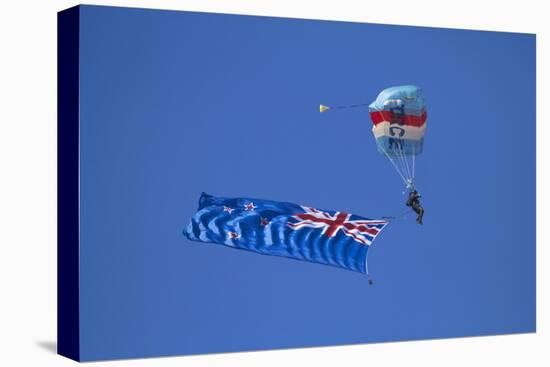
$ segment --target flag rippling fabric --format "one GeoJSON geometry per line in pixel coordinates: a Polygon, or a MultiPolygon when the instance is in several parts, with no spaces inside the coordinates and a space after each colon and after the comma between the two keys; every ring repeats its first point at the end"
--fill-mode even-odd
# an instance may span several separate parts
{"type": "Polygon", "coordinates": [[[267,200],[246,198],[230,198],[216,197],[203,193],[200,198],[198,211],[194,214],[183,234],[190,240],[218,244],[268,255],[280,256],[339,267],[364,273],[368,273],[366,260],[369,247],[380,232],[389,222],[382,220],[370,219],[343,212],[328,210],[322,210],[290,203],[267,200]]]}

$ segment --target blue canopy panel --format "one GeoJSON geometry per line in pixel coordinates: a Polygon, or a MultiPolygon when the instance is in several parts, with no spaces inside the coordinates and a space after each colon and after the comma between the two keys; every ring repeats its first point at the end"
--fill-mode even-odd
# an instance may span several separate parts
{"type": "Polygon", "coordinates": [[[416,116],[422,116],[426,109],[426,105],[422,89],[413,85],[407,85],[405,86],[391,87],[383,90],[377,97],[376,100],[369,105],[369,109],[371,112],[378,111],[393,111],[398,108],[402,114],[416,116]]]}
{"type": "Polygon", "coordinates": [[[408,139],[403,139],[392,137],[386,136],[382,136],[376,139],[378,151],[382,154],[387,155],[392,158],[396,157],[405,156],[409,156],[421,154],[423,149],[424,138],[416,140],[408,139]]]}

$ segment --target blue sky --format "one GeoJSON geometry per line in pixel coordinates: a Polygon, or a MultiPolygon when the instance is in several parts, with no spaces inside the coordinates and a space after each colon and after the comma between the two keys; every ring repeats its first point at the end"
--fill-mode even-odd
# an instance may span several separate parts
{"type": "Polygon", "coordinates": [[[535,331],[535,35],[145,10],[86,6],[81,9],[81,331],[82,359],[97,359],[214,352],[526,332],[535,331]],[[370,287],[364,275],[344,270],[189,241],[180,234],[196,208],[201,191],[220,196],[245,196],[293,202],[371,217],[400,214],[405,209],[402,182],[387,160],[377,153],[367,109],[351,109],[319,114],[318,104],[336,105],[371,102],[385,87],[414,83],[424,88],[428,106],[428,124],[423,154],[417,158],[417,183],[426,210],[424,227],[416,225],[413,214],[389,225],[377,239],[369,255],[369,267],[376,284],[370,287]]]}

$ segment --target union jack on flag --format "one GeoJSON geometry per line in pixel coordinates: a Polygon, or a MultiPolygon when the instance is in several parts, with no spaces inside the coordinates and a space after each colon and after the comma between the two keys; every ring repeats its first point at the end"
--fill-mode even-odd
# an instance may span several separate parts
{"type": "Polygon", "coordinates": [[[351,220],[352,214],[341,212],[335,212],[332,214],[310,207],[301,207],[306,212],[292,216],[299,221],[287,223],[292,229],[299,229],[304,227],[317,228],[322,228],[321,234],[330,237],[334,237],[340,230],[347,236],[351,237],[356,241],[369,246],[375,238],[388,222],[383,220],[367,220],[363,219],[355,220],[351,220]]]}
{"type": "Polygon", "coordinates": [[[384,220],[369,219],[345,212],[322,210],[286,202],[246,198],[228,198],[216,197],[203,193],[199,201],[199,208],[192,218],[184,233],[187,238],[194,241],[207,242],[253,251],[262,254],[280,256],[317,263],[335,266],[367,274],[367,252],[375,238],[388,223],[384,220]]]}

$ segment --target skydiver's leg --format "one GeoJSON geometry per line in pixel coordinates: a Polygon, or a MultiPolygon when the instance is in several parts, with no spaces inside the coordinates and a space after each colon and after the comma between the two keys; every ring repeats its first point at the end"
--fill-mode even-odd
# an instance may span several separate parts
{"type": "Polygon", "coordinates": [[[417,223],[422,224],[422,219],[424,210],[423,209],[420,205],[419,203],[413,203],[412,209],[417,215],[417,220],[416,218],[417,223]]]}

